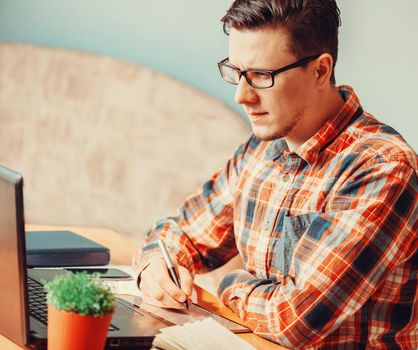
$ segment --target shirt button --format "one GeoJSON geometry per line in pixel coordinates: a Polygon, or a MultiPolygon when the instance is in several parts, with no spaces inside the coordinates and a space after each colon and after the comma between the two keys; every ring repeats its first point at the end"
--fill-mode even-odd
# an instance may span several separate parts
{"type": "Polygon", "coordinates": [[[268,221],[266,222],[264,227],[265,231],[268,231],[270,228],[270,222],[268,221]]]}
{"type": "Polygon", "coordinates": [[[282,175],[282,181],[285,182],[289,181],[290,177],[289,174],[286,173],[282,175]]]}

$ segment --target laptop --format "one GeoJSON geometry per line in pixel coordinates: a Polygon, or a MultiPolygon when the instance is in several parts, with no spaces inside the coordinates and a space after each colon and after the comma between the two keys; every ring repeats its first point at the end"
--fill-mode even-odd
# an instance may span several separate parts
{"type": "MultiPolygon", "coordinates": [[[[1,259],[0,270],[0,333],[19,345],[37,349],[47,349],[46,297],[42,285],[41,280],[49,281],[58,274],[66,274],[66,270],[34,269],[27,269],[26,259],[23,196],[23,181],[22,176],[14,171],[0,165],[0,255],[1,259]]],[[[116,307],[108,333],[106,348],[150,348],[154,337],[160,329],[174,324],[162,320],[147,313],[122,299],[118,298],[116,302],[116,307]]]]}
{"type": "MultiPolygon", "coordinates": [[[[42,283],[52,280],[55,276],[68,273],[68,269],[34,269],[28,268],[26,256],[26,235],[24,225],[23,182],[22,176],[17,172],[0,165],[0,256],[2,260],[0,266],[0,333],[19,345],[36,349],[47,349],[47,311],[46,296],[42,283]]],[[[106,348],[137,349],[149,349],[155,336],[161,328],[204,318],[211,317],[224,326],[235,333],[249,332],[248,328],[214,313],[192,303],[187,314],[173,310],[157,308],[150,305],[142,305],[140,300],[129,301],[121,298],[116,298],[116,307],[107,336],[106,348]]]]}

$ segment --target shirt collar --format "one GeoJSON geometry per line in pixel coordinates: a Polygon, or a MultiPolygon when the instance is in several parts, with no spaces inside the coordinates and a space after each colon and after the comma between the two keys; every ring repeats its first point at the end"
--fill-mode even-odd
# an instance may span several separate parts
{"type": "MultiPolygon", "coordinates": [[[[306,161],[309,165],[313,165],[316,161],[320,152],[324,148],[342,132],[353,118],[358,116],[363,112],[358,98],[354,91],[350,86],[343,85],[338,87],[338,91],[345,103],[335,117],[328,120],[325,123],[314,135],[292,153],[294,153],[301,158],[306,161]]],[[[290,153],[285,140],[282,138],[271,142],[266,151],[266,157],[272,161],[277,159],[286,157],[286,153],[290,153]]]]}

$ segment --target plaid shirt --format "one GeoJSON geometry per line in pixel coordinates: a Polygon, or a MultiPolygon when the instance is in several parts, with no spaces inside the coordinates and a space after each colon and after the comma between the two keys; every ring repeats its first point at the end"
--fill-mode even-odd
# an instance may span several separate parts
{"type": "Polygon", "coordinates": [[[283,138],[263,143],[252,136],[219,171],[180,207],[178,215],[159,221],[147,236],[146,244],[134,263],[139,272],[156,252],[156,239],[160,234],[173,249],[179,263],[195,274],[219,267],[239,252],[246,268],[226,275],[219,288],[220,299],[241,317],[254,332],[289,348],[324,349],[355,349],[367,347],[377,349],[418,349],[417,242],[418,223],[417,192],[417,156],[397,132],[363,111],[353,89],[344,85],[338,90],[346,102],[336,117],[326,122],[320,130],[294,152],[290,152],[283,138]]]}

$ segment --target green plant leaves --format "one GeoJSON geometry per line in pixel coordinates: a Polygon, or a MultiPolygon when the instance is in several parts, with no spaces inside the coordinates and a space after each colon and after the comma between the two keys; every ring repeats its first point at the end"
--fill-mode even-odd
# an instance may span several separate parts
{"type": "Polygon", "coordinates": [[[89,275],[85,272],[75,273],[69,273],[65,275],[56,276],[53,280],[45,284],[44,287],[47,292],[47,302],[59,310],[76,313],[83,315],[97,316],[101,316],[107,313],[113,312],[115,307],[114,296],[110,290],[100,279],[98,274],[89,275]]]}

